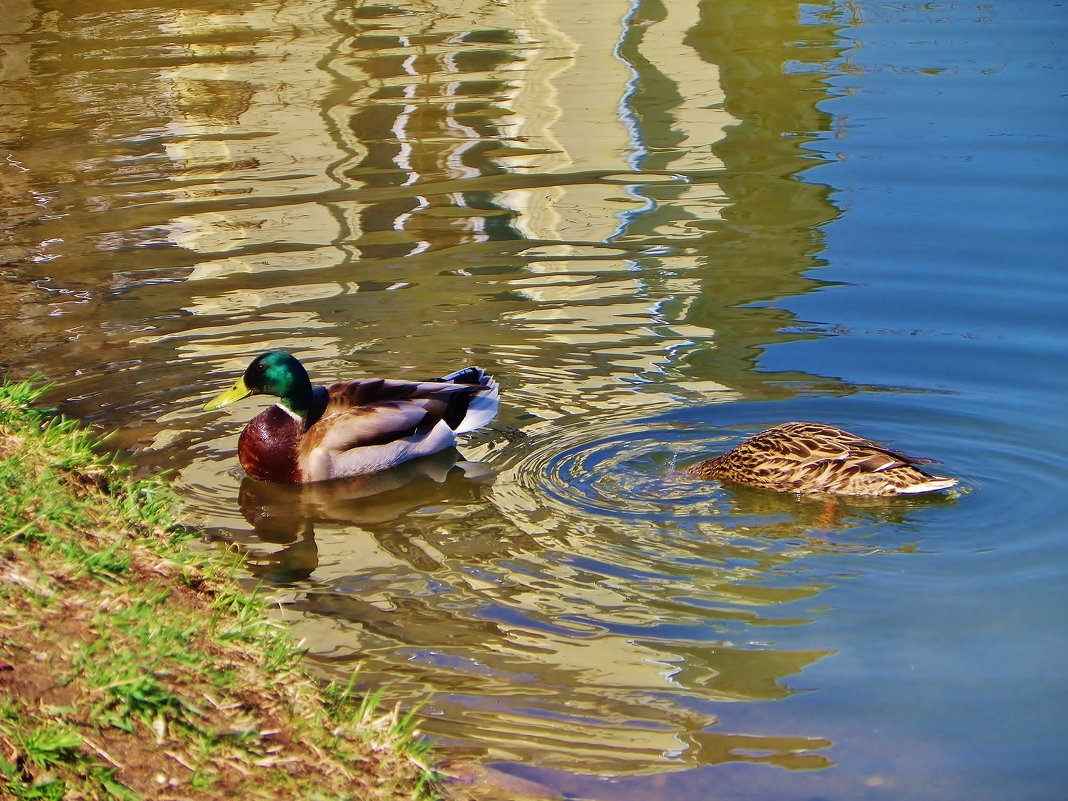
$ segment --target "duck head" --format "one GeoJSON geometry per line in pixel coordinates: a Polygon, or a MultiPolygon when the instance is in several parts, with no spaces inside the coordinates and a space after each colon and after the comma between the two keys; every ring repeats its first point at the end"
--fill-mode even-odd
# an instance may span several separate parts
{"type": "Polygon", "coordinates": [[[203,407],[206,412],[224,407],[255,394],[273,395],[280,398],[282,404],[295,414],[306,416],[311,405],[312,389],[309,377],[303,365],[292,355],[283,351],[271,351],[257,356],[233,386],[210,401],[203,407]]]}

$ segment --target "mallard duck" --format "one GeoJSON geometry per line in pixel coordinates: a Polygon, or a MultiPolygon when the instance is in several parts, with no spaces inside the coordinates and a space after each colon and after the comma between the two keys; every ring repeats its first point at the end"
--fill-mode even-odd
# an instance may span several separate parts
{"type": "Polygon", "coordinates": [[[441,378],[423,382],[367,378],[313,387],[305,368],[293,355],[279,350],[258,355],[232,387],[204,405],[206,411],[221,408],[256,393],[280,397],[279,401],[248,422],[238,442],[239,461],[249,475],[262,480],[289,483],[306,483],[374,473],[454,446],[457,436],[487,425],[496,415],[500,393],[497,383],[479,367],[468,367],[441,378]]]}
{"type": "Polygon", "coordinates": [[[943,490],[958,484],[957,479],[930,475],[919,469],[915,465],[937,463],[932,459],[912,457],[884,447],[851,433],[826,424],[807,422],[786,422],[772,427],[752,437],[726,453],[686,468],[685,473],[704,479],[718,479],[784,492],[879,496],[926,493],[943,490]]]}

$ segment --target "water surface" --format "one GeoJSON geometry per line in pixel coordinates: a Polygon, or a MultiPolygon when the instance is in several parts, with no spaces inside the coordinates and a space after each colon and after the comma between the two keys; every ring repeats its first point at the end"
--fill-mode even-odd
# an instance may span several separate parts
{"type": "Polygon", "coordinates": [[[104,428],[146,470],[167,470],[210,542],[248,552],[249,581],[264,581],[321,675],[383,684],[405,703],[429,697],[423,726],[449,754],[472,755],[576,797],[612,799],[1060,799],[1066,785],[1065,611],[1065,317],[1065,12],[1055,3],[600,2],[344,4],[336,1],[120,3],[21,1],[0,6],[0,289],[5,369],[48,374],[62,409],[104,428]],[[461,450],[372,478],[310,488],[272,487],[243,478],[234,454],[239,427],[262,407],[254,401],[211,415],[198,410],[259,351],[292,348],[321,382],[370,373],[425,379],[471,361],[495,373],[505,392],[500,418],[461,450]],[[828,502],[689,481],[674,469],[785,419],[820,419],[943,461],[962,489],[938,498],[828,502]]]}

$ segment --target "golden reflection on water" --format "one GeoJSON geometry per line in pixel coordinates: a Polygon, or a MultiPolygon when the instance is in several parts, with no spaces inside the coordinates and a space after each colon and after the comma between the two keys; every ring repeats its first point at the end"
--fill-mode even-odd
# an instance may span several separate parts
{"type": "Polygon", "coordinates": [[[828,580],[809,571],[811,561],[827,554],[868,554],[847,535],[883,513],[818,507],[685,486],[664,464],[672,434],[646,422],[653,414],[695,403],[782,397],[803,388],[846,393],[833,379],[754,369],[764,346],[798,336],[790,313],[763,303],[817,289],[821,225],[836,216],[826,187],[795,179],[811,162],[803,134],[830,126],[815,104],[826,95],[817,76],[782,69],[786,61],[832,60],[838,46],[832,25],[799,24],[796,2],[593,3],[535,0],[364,5],[325,0],[289,0],[267,4],[160,3],[139,9],[22,6],[38,33],[4,54],[4,73],[38,89],[21,93],[0,129],[16,155],[1,191],[15,228],[2,245],[20,282],[32,281],[46,301],[0,300],[18,310],[7,336],[32,341],[37,367],[61,374],[74,410],[119,430],[115,442],[144,450],[143,463],[173,469],[200,521],[249,553],[251,574],[274,581],[283,612],[323,673],[344,678],[352,669],[412,700],[434,693],[426,730],[491,756],[610,774],[742,761],[799,769],[831,765],[829,740],[794,723],[767,711],[746,717],[734,710],[797,695],[796,677],[833,652],[823,647],[783,648],[774,633],[812,623],[828,580]],[[193,411],[258,351],[293,348],[322,383],[363,373],[425,377],[472,360],[495,372],[506,390],[501,419],[463,452],[490,469],[422,463],[376,479],[314,488],[277,488],[239,480],[232,471],[237,431],[257,410],[252,403],[215,418],[193,411]],[[569,447],[587,455],[572,464],[559,455],[569,447]],[[610,471],[583,460],[607,455],[610,471]]]}
{"type": "Polygon", "coordinates": [[[769,615],[776,606],[817,596],[819,585],[770,586],[762,576],[812,552],[810,547],[770,552],[756,539],[683,540],[676,548],[653,526],[616,535],[607,524],[582,532],[555,527],[556,535],[529,536],[522,527],[505,527],[479,510],[480,483],[448,473],[448,459],[391,474],[387,489],[357,481],[329,487],[285,488],[244,480],[240,504],[256,535],[246,545],[253,574],[296,586],[291,591],[275,590],[286,614],[324,673],[341,678],[357,667],[366,681],[388,681],[397,693],[434,693],[428,731],[483,748],[492,758],[526,760],[588,772],[620,773],[723,761],[751,761],[806,768],[827,766],[828,741],[813,737],[721,732],[709,707],[717,702],[772,701],[792,695],[787,680],[831,652],[775,649],[758,641],[734,643],[730,634],[743,628],[789,626],[808,622],[769,615]],[[690,634],[661,634],[663,626],[685,628],[690,634]]]}
{"type": "Polygon", "coordinates": [[[658,523],[628,514],[632,498],[615,497],[620,519],[577,512],[578,506],[513,496],[518,481],[488,474],[489,463],[455,465],[457,454],[444,454],[381,476],[322,486],[284,487],[244,479],[239,504],[253,531],[240,537],[255,575],[275,582],[274,596],[323,673],[341,679],[358,669],[363,681],[390,683],[394,693],[418,698],[433,692],[425,730],[468,747],[480,747],[492,759],[514,759],[584,772],[615,774],[734,762],[766,763],[793,769],[829,767],[831,741],[808,733],[785,735],[780,721],[773,736],[722,725],[716,705],[784,700],[797,692],[790,680],[833,651],[774,647],[775,630],[806,625],[827,580],[810,577],[802,564],[821,553],[872,554],[872,546],[850,540],[848,531],[875,518],[906,515],[909,508],[813,501],[741,490],[713,501],[683,497],[676,474],[653,475],[664,497],[678,499],[676,523],[658,523]]]}

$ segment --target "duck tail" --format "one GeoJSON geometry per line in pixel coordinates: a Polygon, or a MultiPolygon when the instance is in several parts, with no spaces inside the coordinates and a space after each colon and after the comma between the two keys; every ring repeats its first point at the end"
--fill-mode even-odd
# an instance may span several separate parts
{"type": "Polygon", "coordinates": [[[913,483],[898,489],[898,494],[917,494],[940,491],[954,486],[958,484],[958,480],[954,478],[935,476],[929,476],[927,481],[913,483]]]}
{"type": "Polygon", "coordinates": [[[499,386],[493,378],[480,368],[472,366],[457,371],[440,379],[443,382],[477,385],[481,387],[478,392],[457,394],[450,405],[456,405],[446,413],[445,420],[457,434],[464,434],[480,428],[491,422],[497,414],[500,396],[499,386]]]}

